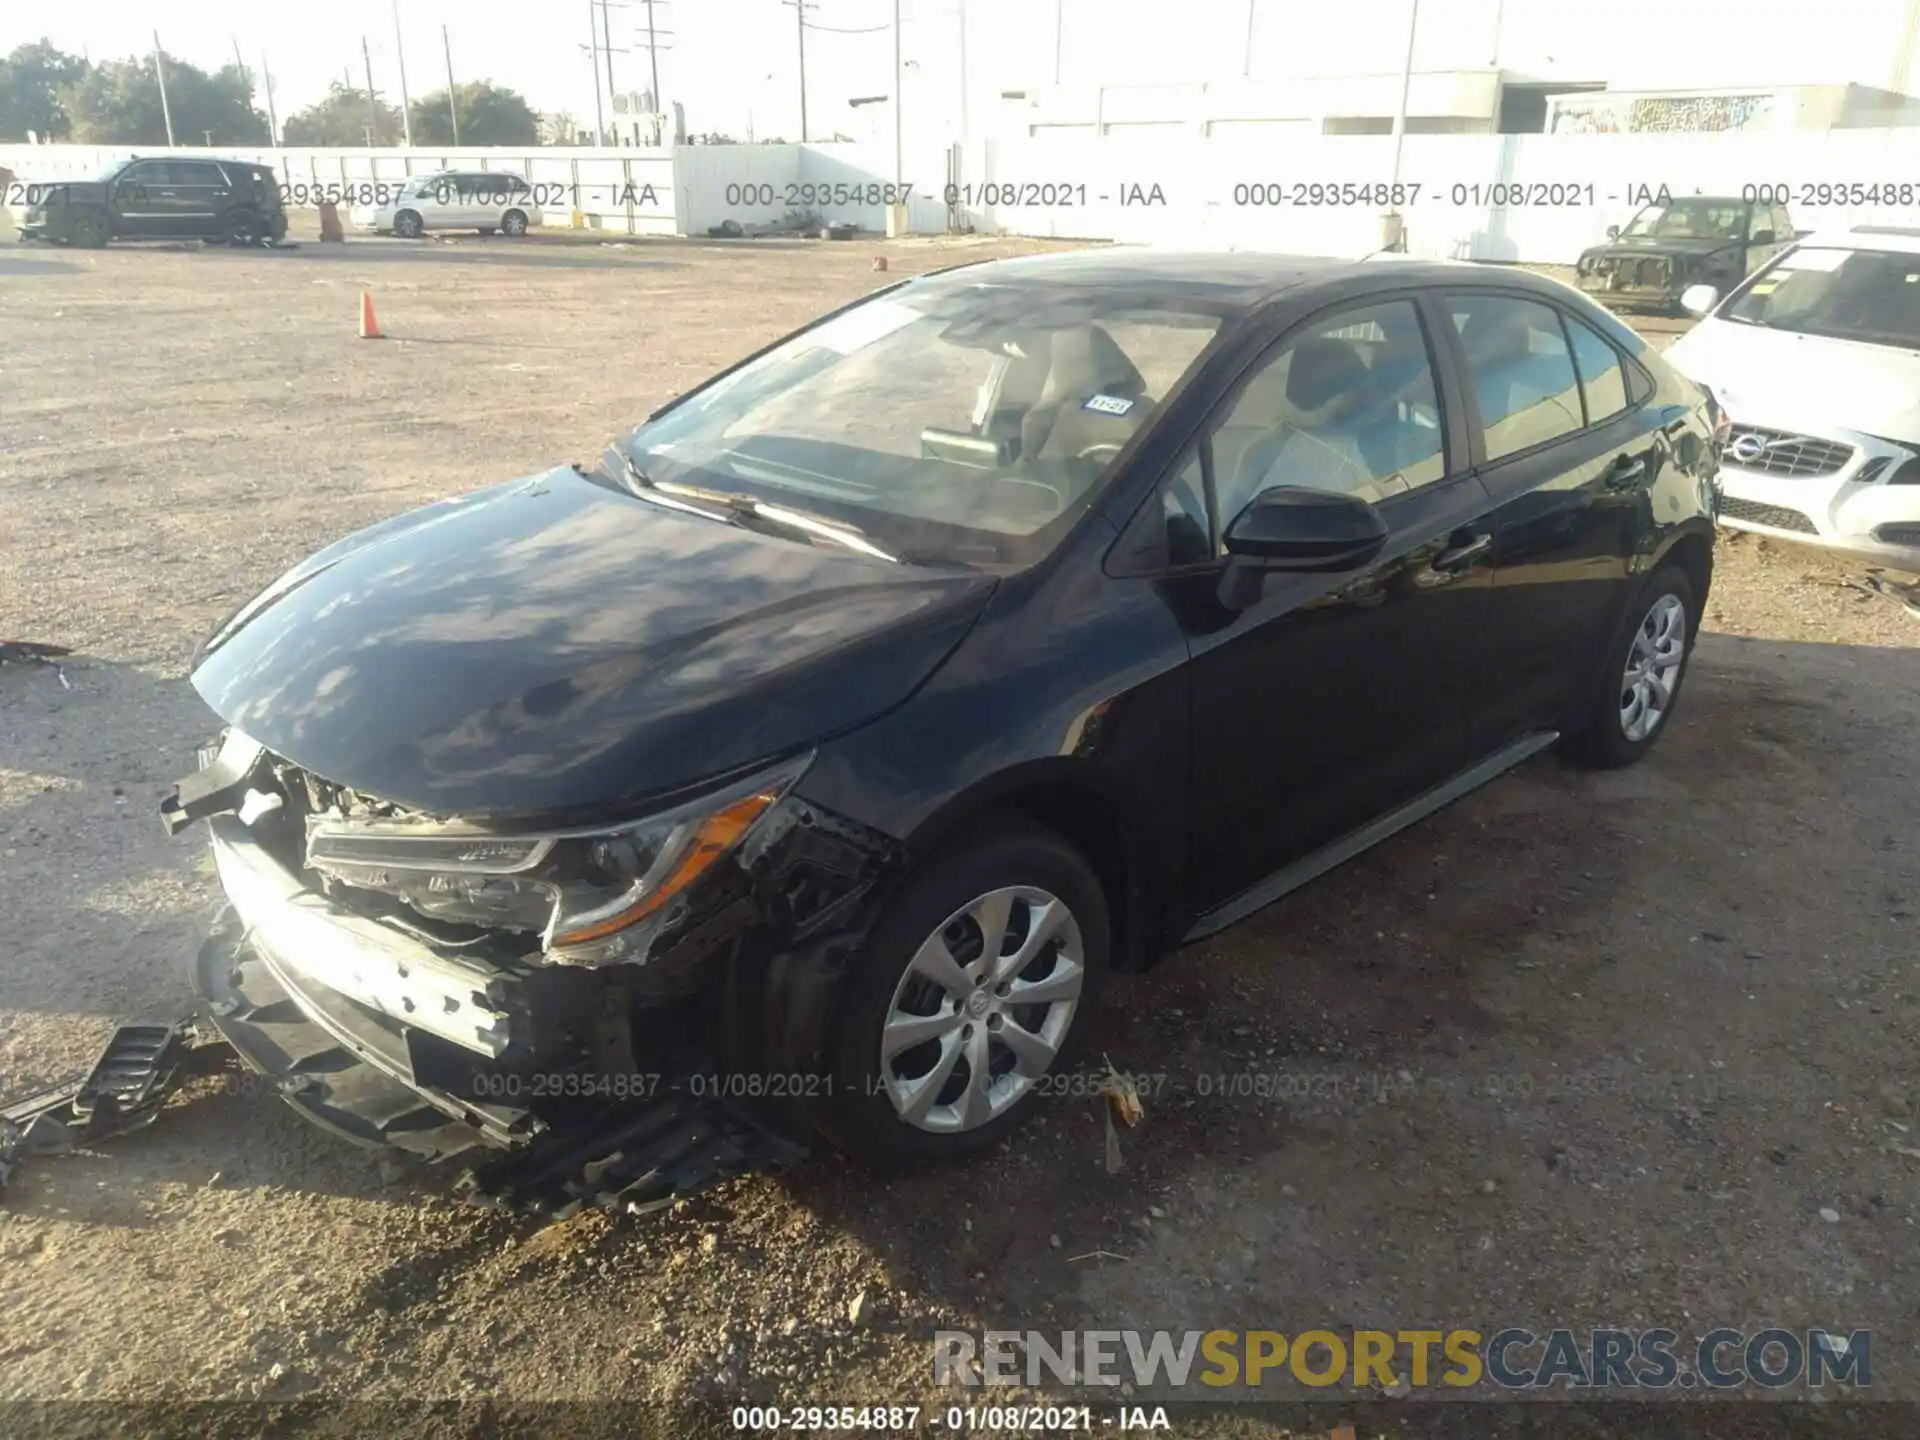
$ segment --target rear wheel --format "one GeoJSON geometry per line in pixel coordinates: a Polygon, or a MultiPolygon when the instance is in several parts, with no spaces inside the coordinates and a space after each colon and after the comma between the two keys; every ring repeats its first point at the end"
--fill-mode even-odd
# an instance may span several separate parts
{"type": "Polygon", "coordinates": [[[1071,1064],[1093,987],[1109,961],[1111,929],[1098,876],[1072,847],[1047,831],[1019,826],[949,851],[908,884],[873,931],[863,959],[848,980],[833,1048],[833,1087],[821,1124],[832,1140],[857,1159],[877,1168],[975,1154],[1000,1140],[1036,1112],[1045,1081],[1071,1064]]]}
{"type": "Polygon", "coordinates": [[[258,217],[249,211],[236,211],[229,214],[225,220],[223,237],[226,243],[239,246],[254,246],[261,242],[262,230],[258,217]]]}
{"type": "Polygon", "coordinates": [[[424,228],[420,214],[411,210],[403,210],[396,215],[393,227],[395,234],[405,238],[420,238],[424,228]]]}
{"type": "Polygon", "coordinates": [[[1566,750],[1575,758],[1600,768],[1616,768],[1638,762],[1652,747],[1669,722],[1679,696],[1697,622],[1697,604],[1688,574],[1671,564],[1653,574],[1625,616],[1607,655],[1604,685],[1577,732],[1569,737],[1566,750]]]}

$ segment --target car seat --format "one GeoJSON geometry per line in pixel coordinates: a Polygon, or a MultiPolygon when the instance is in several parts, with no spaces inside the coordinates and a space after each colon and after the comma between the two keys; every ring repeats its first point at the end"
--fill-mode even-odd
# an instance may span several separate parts
{"type": "Polygon", "coordinates": [[[1245,449],[1226,483],[1219,486],[1221,521],[1228,524],[1260,491],[1273,485],[1302,484],[1352,493],[1365,485],[1372,472],[1359,443],[1373,423],[1376,400],[1371,373],[1358,351],[1350,342],[1330,337],[1314,337],[1297,346],[1289,361],[1285,395],[1287,413],[1280,424],[1245,449]]]}

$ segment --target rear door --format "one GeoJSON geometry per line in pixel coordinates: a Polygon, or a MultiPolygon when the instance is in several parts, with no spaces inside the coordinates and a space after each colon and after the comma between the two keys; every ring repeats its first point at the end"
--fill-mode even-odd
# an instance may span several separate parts
{"type": "Polygon", "coordinates": [[[1641,404],[1652,392],[1651,381],[1594,325],[1542,297],[1507,292],[1452,290],[1443,297],[1448,329],[1471,417],[1469,434],[1479,477],[1494,504],[1495,565],[1488,621],[1489,659],[1486,683],[1474,706],[1474,748],[1487,751],[1536,730],[1565,728],[1584,704],[1626,595],[1639,537],[1649,525],[1648,491],[1662,459],[1658,429],[1641,404]]]}
{"type": "Polygon", "coordinates": [[[175,160],[168,163],[179,223],[178,233],[206,238],[223,233],[225,213],[231,201],[231,191],[224,171],[214,162],[193,160],[175,160]]]}
{"type": "Polygon", "coordinates": [[[1309,319],[1255,361],[1211,419],[1196,450],[1164,495],[1171,555],[1189,560],[1167,583],[1190,640],[1194,899],[1198,909],[1214,906],[1461,769],[1468,758],[1467,711],[1483,655],[1492,543],[1486,494],[1469,469],[1459,410],[1447,402],[1431,331],[1442,318],[1413,293],[1343,304],[1309,319]],[[1375,502],[1392,535],[1380,558],[1358,571],[1339,574],[1269,573],[1252,605],[1231,611],[1217,602],[1223,528],[1262,488],[1287,484],[1342,489],[1375,502]]]}

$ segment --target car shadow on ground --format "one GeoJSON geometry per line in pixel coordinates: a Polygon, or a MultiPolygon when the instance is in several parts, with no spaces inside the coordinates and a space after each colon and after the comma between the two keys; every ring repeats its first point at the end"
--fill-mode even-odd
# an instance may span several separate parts
{"type": "Polygon", "coordinates": [[[0,254],[0,277],[43,276],[78,273],[81,267],[64,260],[0,254]]]}

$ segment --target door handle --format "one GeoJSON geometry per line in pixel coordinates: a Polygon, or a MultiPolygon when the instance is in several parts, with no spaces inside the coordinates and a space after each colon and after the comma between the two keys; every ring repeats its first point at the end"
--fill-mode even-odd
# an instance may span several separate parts
{"type": "Polygon", "coordinates": [[[1443,552],[1432,563],[1432,569],[1445,572],[1457,572],[1491,551],[1494,538],[1491,532],[1479,534],[1466,541],[1443,552]]]}
{"type": "Polygon", "coordinates": [[[1605,483],[1608,489],[1624,489],[1636,487],[1646,474],[1646,464],[1643,457],[1636,455],[1623,455],[1617,459],[1606,474],[1605,483]]]}

